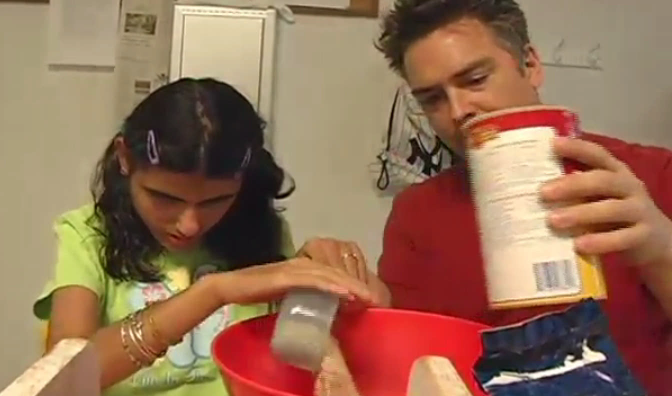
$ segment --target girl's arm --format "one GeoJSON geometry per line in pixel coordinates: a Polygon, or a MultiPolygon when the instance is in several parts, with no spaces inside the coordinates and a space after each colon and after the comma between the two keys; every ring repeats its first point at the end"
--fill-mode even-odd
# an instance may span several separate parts
{"type": "MultiPolygon", "coordinates": [[[[194,285],[183,292],[168,299],[150,306],[139,314],[139,321],[142,332],[141,343],[145,349],[159,353],[164,351],[223,305],[231,303],[244,304],[272,301],[294,287],[310,287],[334,293],[345,299],[358,299],[368,304],[375,304],[366,284],[348,275],[345,271],[320,264],[306,258],[298,258],[282,262],[252,267],[232,272],[207,275],[199,279],[194,285]]],[[[95,293],[81,286],[68,286],[54,291],[48,341],[49,349],[62,339],[79,337],[91,339],[98,352],[102,368],[101,387],[104,389],[130,376],[141,367],[135,362],[144,356],[128,334],[128,319],[101,328],[99,300],[95,293]]]]}
{"type": "MultiPolygon", "coordinates": [[[[131,358],[131,353],[141,357],[131,341],[127,337],[126,348],[121,338],[122,321],[100,328],[100,317],[98,297],[92,291],[80,286],[69,286],[54,291],[48,342],[49,350],[62,338],[81,337],[91,339],[99,355],[102,370],[101,388],[104,389],[131,375],[140,368],[131,358]],[[130,353],[125,349],[132,348],[130,353]]],[[[142,313],[143,342],[153,351],[164,351],[168,346],[168,340],[178,340],[218,309],[222,304],[212,278],[204,277],[187,290],[169,299],[151,306],[142,313]],[[160,336],[151,335],[154,328],[160,336]],[[146,323],[151,316],[153,324],[146,323]]]]}

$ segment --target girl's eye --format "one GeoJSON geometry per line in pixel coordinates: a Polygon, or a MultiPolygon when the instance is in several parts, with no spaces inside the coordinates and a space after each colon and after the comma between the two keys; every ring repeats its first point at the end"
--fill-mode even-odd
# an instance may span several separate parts
{"type": "Polygon", "coordinates": [[[163,204],[173,204],[181,202],[181,201],[174,197],[169,196],[167,195],[156,193],[151,193],[152,198],[156,201],[163,204]]]}

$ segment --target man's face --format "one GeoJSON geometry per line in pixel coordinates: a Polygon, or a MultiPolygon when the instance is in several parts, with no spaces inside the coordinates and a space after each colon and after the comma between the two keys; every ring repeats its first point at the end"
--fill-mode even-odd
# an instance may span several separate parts
{"type": "Polygon", "coordinates": [[[539,97],[537,91],[543,80],[543,72],[537,53],[533,48],[529,48],[523,64],[507,50],[491,29],[478,20],[467,18],[448,24],[412,44],[404,55],[404,73],[410,87],[429,119],[432,126],[442,139],[459,154],[463,155],[465,147],[461,126],[471,118],[484,113],[510,107],[539,104],[539,97]]]}

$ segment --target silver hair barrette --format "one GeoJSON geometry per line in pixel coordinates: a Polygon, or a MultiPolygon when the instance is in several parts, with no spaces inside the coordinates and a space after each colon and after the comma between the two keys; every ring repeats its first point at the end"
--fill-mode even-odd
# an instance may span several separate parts
{"type": "Polygon", "coordinates": [[[241,163],[240,168],[242,169],[246,168],[249,164],[251,159],[251,149],[248,147],[245,155],[242,162],[241,163]]]}
{"type": "Polygon", "coordinates": [[[159,165],[159,154],[155,134],[153,130],[149,130],[147,136],[147,155],[149,162],[153,165],[159,165]]]}

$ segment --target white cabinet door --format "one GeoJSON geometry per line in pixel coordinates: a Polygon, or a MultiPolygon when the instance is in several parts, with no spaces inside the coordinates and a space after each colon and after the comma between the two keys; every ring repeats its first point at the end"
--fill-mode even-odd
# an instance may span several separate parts
{"type": "Polygon", "coordinates": [[[223,81],[232,85],[247,97],[264,119],[270,122],[271,96],[274,56],[275,24],[276,15],[274,10],[251,10],[222,7],[176,5],[175,12],[171,61],[171,81],[184,77],[210,77],[223,81]]]}
{"type": "Polygon", "coordinates": [[[249,98],[258,110],[258,105],[262,48],[263,20],[258,19],[217,17],[207,16],[194,16],[184,20],[181,69],[182,76],[197,77],[212,77],[228,83],[234,86],[249,98]]]}

